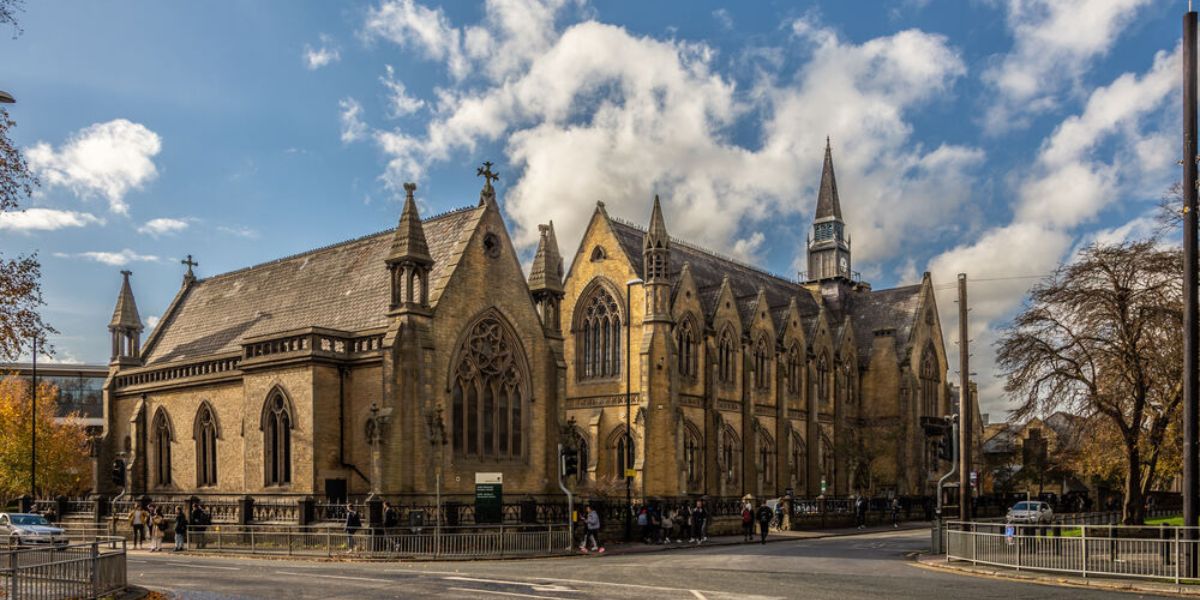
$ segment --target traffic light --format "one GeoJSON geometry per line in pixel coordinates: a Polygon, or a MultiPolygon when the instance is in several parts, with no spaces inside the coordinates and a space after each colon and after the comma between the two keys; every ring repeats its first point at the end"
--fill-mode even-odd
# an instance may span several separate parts
{"type": "Polygon", "coordinates": [[[111,478],[113,485],[120,487],[125,487],[125,475],[126,465],[124,460],[120,459],[117,459],[113,461],[111,469],[111,478]]]}
{"type": "Polygon", "coordinates": [[[579,471],[579,457],[578,450],[566,448],[562,452],[562,469],[564,477],[569,477],[573,475],[577,475],[579,471]]]}

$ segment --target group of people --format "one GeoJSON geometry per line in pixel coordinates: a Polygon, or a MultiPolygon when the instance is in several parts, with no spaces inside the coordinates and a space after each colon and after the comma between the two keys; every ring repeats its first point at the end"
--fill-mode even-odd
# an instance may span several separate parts
{"type": "MultiPolygon", "coordinates": [[[[707,527],[711,516],[703,500],[696,500],[694,505],[665,506],[655,503],[641,507],[636,513],[635,519],[643,542],[648,544],[683,543],[686,536],[688,543],[700,544],[707,541],[707,527]]],[[[591,552],[604,553],[605,549],[599,538],[602,524],[600,513],[589,503],[577,517],[583,537],[578,549],[585,553],[591,552]]]]}
{"type": "MultiPolygon", "coordinates": [[[[870,507],[870,500],[864,495],[860,494],[855,498],[854,505],[854,511],[856,524],[858,529],[864,529],[866,525],[867,513],[870,507]]],[[[899,498],[894,496],[888,503],[888,509],[890,513],[892,528],[899,528],[902,506],[899,498]]]]}
{"type": "MultiPolygon", "coordinates": [[[[165,514],[162,507],[152,504],[137,504],[129,511],[128,520],[131,528],[133,547],[139,550],[148,539],[150,552],[163,551],[162,543],[167,531],[172,531],[174,540],[174,552],[183,551],[187,540],[189,524],[194,525],[193,529],[202,533],[205,527],[211,523],[211,516],[199,501],[192,504],[190,515],[185,512],[182,506],[176,507],[174,515],[165,514]]],[[[199,535],[197,545],[203,548],[203,538],[199,535]]]]}
{"type": "Polygon", "coordinates": [[[778,517],[781,521],[784,504],[782,500],[778,501],[773,510],[765,499],[760,501],[759,506],[755,508],[753,500],[749,497],[744,498],[741,514],[744,542],[749,542],[753,541],[755,526],[757,522],[760,536],[760,543],[765,544],[771,525],[778,517]]]}

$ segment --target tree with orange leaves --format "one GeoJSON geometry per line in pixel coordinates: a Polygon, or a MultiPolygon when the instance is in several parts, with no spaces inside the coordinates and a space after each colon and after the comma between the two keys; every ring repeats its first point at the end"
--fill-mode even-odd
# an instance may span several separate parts
{"type": "MultiPolygon", "coordinates": [[[[78,494],[86,490],[90,479],[88,443],[84,426],[66,419],[61,424],[55,421],[57,389],[51,384],[41,382],[38,387],[37,434],[37,494],[41,497],[78,494]]],[[[30,492],[31,440],[31,386],[30,381],[9,373],[0,378],[0,506],[6,505],[15,498],[30,492]]]]}

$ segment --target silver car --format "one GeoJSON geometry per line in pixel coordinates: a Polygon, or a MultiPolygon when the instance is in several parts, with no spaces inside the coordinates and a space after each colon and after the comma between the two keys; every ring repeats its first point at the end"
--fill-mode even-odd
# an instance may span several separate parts
{"type": "Polygon", "coordinates": [[[63,529],[53,525],[42,516],[35,514],[13,513],[0,513],[0,543],[6,543],[13,546],[64,546],[68,544],[68,537],[63,529]]]}
{"type": "Polygon", "coordinates": [[[1006,517],[1007,522],[1014,523],[1037,524],[1048,524],[1052,522],[1053,518],[1053,511],[1048,503],[1039,501],[1022,501],[1017,503],[1008,510],[1006,517]]]}

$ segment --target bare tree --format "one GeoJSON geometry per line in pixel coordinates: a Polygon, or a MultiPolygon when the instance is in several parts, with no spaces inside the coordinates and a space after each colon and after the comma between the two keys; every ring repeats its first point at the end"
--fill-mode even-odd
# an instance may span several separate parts
{"type": "Polygon", "coordinates": [[[0,0],[0,25],[10,25],[13,29],[13,35],[14,39],[20,36],[23,31],[18,22],[16,14],[23,11],[24,0],[0,0]]]}
{"type": "Polygon", "coordinates": [[[1156,472],[1170,424],[1179,418],[1182,395],[1182,257],[1179,252],[1163,250],[1151,240],[1105,246],[1093,245],[1031,290],[1024,312],[1016,317],[999,342],[998,363],[1007,378],[1006,391],[1021,403],[1013,415],[1019,420],[1063,409],[1112,423],[1124,452],[1124,523],[1139,524],[1144,520],[1143,498],[1156,480],[1156,472]]]}

